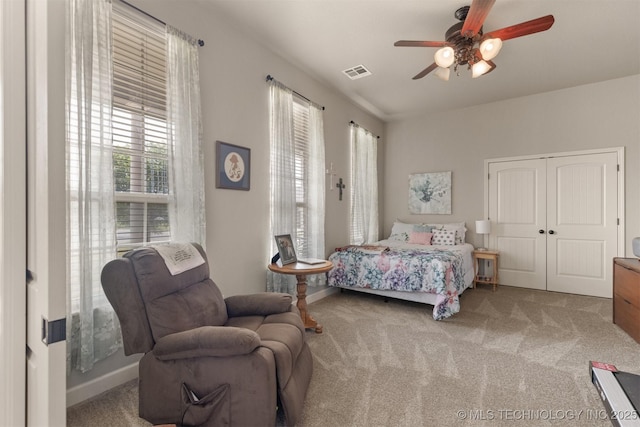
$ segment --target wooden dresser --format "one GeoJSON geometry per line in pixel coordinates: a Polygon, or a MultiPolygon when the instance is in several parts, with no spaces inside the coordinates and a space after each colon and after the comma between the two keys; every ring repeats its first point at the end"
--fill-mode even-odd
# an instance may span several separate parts
{"type": "Polygon", "coordinates": [[[637,258],[614,258],[613,281],[613,322],[626,332],[640,344],[640,260],[637,258]]]}

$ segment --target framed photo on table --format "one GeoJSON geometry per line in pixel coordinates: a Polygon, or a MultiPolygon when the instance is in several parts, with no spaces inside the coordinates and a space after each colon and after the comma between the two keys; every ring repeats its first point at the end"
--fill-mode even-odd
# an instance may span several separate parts
{"type": "Polygon", "coordinates": [[[294,246],[291,238],[290,234],[285,234],[283,235],[276,235],[275,238],[279,253],[282,265],[284,265],[297,262],[297,259],[294,246]]]}
{"type": "Polygon", "coordinates": [[[250,187],[250,149],[248,148],[226,143],[221,141],[216,141],[216,188],[243,190],[249,191],[250,187]]]}

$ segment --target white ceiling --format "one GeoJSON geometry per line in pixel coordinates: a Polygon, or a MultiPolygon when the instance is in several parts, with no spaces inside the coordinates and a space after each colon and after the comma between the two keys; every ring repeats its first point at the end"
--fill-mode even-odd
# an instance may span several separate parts
{"type": "Polygon", "coordinates": [[[501,51],[494,61],[498,67],[489,74],[473,80],[466,69],[445,83],[432,74],[415,81],[411,78],[433,62],[434,48],[393,47],[396,40],[444,40],[444,32],[457,21],[453,13],[460,7],[471,4],[469,0],[198,0],[229,20],[267,47],[325,84],[338,90],[368,111],[385,121],[438,111],[454,109],[622,77],[640,73],[640,0],[497,0],[484,23],[485,32],[516,24],[550,14],[554,15],[555,23],[548,31],[505,41],[501,51]],[[341,72],[346,69],[361,64],[373,72],[371,76],[352,81],[341,72]]]}

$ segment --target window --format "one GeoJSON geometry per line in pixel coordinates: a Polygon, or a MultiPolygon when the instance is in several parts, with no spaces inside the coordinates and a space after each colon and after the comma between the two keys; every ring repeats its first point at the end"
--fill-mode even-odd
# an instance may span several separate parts
{"type": "MultiPolygon", "coordinates": [[[[290,89],[273,79],[268,79],[269,84],[270,110],[270,195],[271,236],[290,233],[296,244],[296,253],[298,257],[325,258],[324,237],[325,186],[325,169],[323,118],[323,108],[296,94],[290,89]]],[[[291,277],[275,274],[267,274],[267,290],[279,292],[292,292],[296,282],[289,281],[291,277]]],[[[323,274],[309,278],[311,284],[322,284],[324,280],[323,274]]],[[[271,250],[275,250],[275,243],[271,237],[271,250]]]]}
{"type": "Polygon", "coordinates": [[[169,223],[168,199],[169,195],[168,173],[167,80],[165,26],[143,15],[132,11],[125,5],[115,2],[113,9],[113,106],[112,123],[114,188],[115,192],[117,248],[119,255],[143,243],[167,241],[171,238],[169,223]]]}
{"type": "Polygon", "coordinates": [[[203,243],[205,231],[203,177],[200,134],[201,125],[197,45],[193,38],[172,27],[164,25],[120,1],[70,1],[68,13],[65,111],[66,115],[67,267],[69,344],[67,348],[70,366],[85,372],[93,367],[94,362],[109,356],[121,346],[117,318],[103,292],[100,279],[101,271],[106,263],[131,248],[147,243],[175,240],[203,243]],[[190,212],[184,218],[176,213],[179,209],[190,212]]]}

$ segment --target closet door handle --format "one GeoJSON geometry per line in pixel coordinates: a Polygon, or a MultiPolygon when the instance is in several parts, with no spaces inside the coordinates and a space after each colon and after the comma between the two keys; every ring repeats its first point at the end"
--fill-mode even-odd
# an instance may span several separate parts
{"type": "Polygon", "coordinates": [[[555,232],[554,230],[549,230],[549,232],[548,233],[552,235],[556,233],[555,232]]]}
{"type": "Polygon", "coordinates": [[[544,234],[545,232],[545,230],[541,229],[537,232],[539,232],[539,234],[544,234]]]}

